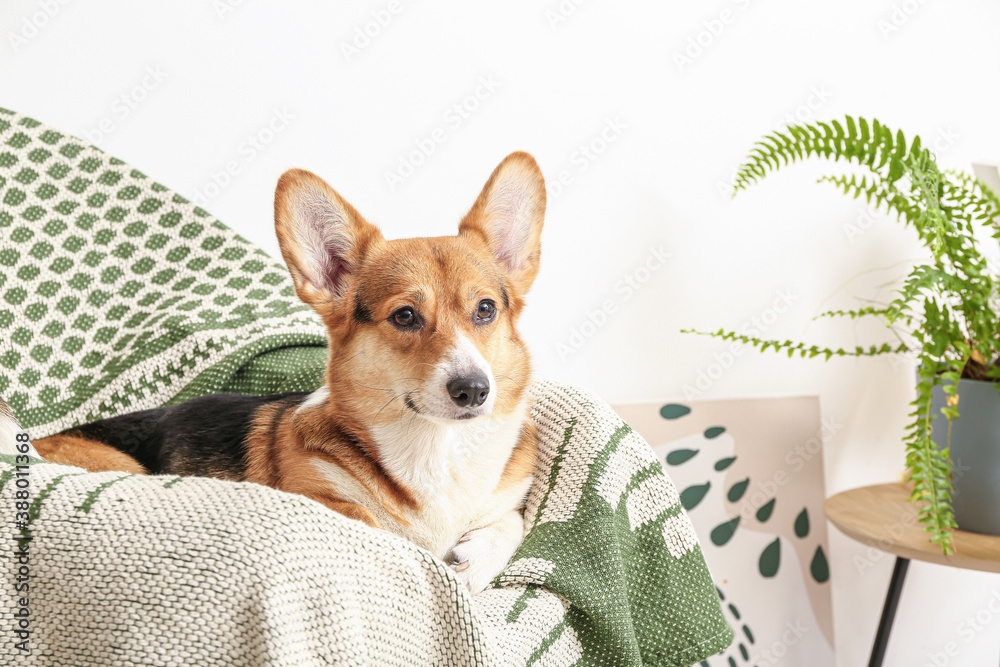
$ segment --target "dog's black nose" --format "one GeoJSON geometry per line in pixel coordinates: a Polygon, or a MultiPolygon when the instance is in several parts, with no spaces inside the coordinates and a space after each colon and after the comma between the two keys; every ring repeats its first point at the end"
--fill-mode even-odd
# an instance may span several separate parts
{"type": "Polygon", "coordinates": [[[448,391],[454,402],[461,407],[478,407],[486,401],[489,393],[489,380],[483,375],[453,378],[447,385],[448,391]]]}

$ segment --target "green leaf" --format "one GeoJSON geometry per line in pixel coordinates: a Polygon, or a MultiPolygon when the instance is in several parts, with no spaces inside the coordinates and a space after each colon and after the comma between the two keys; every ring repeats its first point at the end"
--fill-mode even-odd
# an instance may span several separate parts
{"type": "Polygon", "coordinates": [[[890,159],[890,168],[887,176],[887,180],[889,183],[893,183],[899,179],[904,174],[905,170],[903,162],[897,158],[894,157],[890,159]]]}

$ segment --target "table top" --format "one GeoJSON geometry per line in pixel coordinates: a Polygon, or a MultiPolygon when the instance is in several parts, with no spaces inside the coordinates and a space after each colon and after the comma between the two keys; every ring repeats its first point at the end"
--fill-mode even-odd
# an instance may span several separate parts
{"type": "Polygon", "coordinates": [[[954,554],[945,557],[939,544],[930,542],[922,524],[917,522],[917,507],[908,501],[910,489],[901,483],[862,487],[840,493],[826,500],[824,511],[830,521],[849,537],[883,551],[906,558],[967,569],[1000,573],[1000,537],[957,530],[953,533],[954,554]]]}

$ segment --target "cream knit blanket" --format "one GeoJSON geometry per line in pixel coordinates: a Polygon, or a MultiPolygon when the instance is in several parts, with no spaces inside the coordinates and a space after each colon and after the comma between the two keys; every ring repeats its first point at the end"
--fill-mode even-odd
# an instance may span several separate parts
{"type": "Polygon", "coordinates": [[[95,473],[35,460],[17,476],[11,457],[0,457],[0,511],[5,518],[0,572],[2,617],[1,664],[94,666],[121,665],[401,665],[690,665],[727,647],[732,639],[694,533],[677,495],[648,445],[598,399],[568,386],[540,383],[534,412],[541,434],[540,464],[524,518],[530,530],[518,554],[490,589],[472,598],[445,564],[409,542],[345,518],[308,499],[253,484],[194,478],[95,473]],[[19,491],[25,491],[28,521],[15,522],[19,491]]]}

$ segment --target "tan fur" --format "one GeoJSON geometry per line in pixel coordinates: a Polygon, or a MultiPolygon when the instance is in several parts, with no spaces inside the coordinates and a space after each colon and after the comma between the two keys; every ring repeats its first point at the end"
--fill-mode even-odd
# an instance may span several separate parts
{"type": "MultiPolygon", "coordinates": [[[[364,444],[346,431],[341,423],[327,419],[322,410],[295,416],[290,410],[282,416],[279,426],[271,430],[271,441],[267,440],[266,432],[254,440],[254,449],[266,444],[271,453],[266,463],[271,486],[290,492],[312,497],[329,506],[331,501],[342,502],[327,482],[317,475],[311,464],[317,457],[330,462],[346,471],[372,494],[386,511],[400,522],[405,521],[404,514],[406,509],[419,509],[419,505],[405,488],[386,474],[379,465],[377,449],[369,442],[364,444]]],[[[249,475],[248,481],[259,481],[249,475]]]]}
{"type": "Polygon", "coordinates": [[[362,522],[373,528],[381,528],[380,524],[371,511],[360,505],[334,499],[325,494],[319,493],[311,497],[336,512],[348,517],[362,522]]]}
{"type": "Polygon", "coordinates": [[[523,427],[521,437],[510,458],[501,477],[497,490],[503,490],[513,487],[531,476],[536,466],[538,455],[538,437],[537,428],[533,422],[527,420],[523,427]]]}
{"type": "Polygon", "coordinates": [[[48,461],[80,467],[92,472],[113,471],[120,471],[135,474],[146,474],[146,469],[133,458],[105,444],[81,437],[65,434],[57,434],[34,442],[35,447],[41,457],[48,461]]]}

